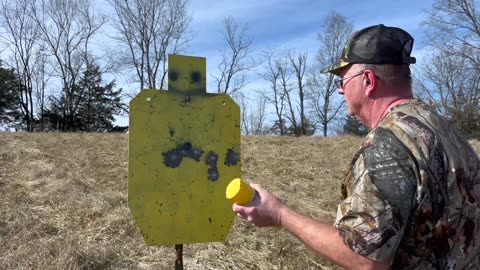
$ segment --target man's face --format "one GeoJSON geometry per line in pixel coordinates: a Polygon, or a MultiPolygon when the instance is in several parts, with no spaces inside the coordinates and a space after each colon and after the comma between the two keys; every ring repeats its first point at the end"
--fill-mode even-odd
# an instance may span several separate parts
{"type": "Polygon", "coordinates": [[[349,115],[358,117],[361,107],[364,94],[363,87],[363,82],[364,74],[358,65],[351,65],[344,68],[340,73],[340,78],[337,80],[342,80],[336,84],[340,86],[337,90],[339,94],[343,95],[347,104],[348,112],[349,115]]]}

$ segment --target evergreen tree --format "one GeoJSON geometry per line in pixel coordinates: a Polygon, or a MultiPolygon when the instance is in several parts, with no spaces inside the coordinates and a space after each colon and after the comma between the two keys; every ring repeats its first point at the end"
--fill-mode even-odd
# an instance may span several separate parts
{"type": "Polygon", "coordinates": [[[368,134],[369,130],[369,128],[363,124],[354,116],[347,115],[345,119],[345,123],[343,127],[343,131],[342,134],[354,135],[359,136],[364,136],[368,134]]]}
{"type": "Polygon", "coordinates": [[[126,109],[126,105],[122,102],[121,97],[122,89],[114,90],[115,84],[115,80],[105,85],[102,85],[102,80],[99,66],[89,66],[87,70],[84,73],[79,86],[84,89],[84,97],[81,101],[80,108],[78,114],[79,126],[79,130],[90,132],[90,131],[101,132],[108,132],[113,128],[114,116],[119,115],[126,109]]]}
{"type": "Polygon", "coordinates": [[[13,69],[6,69],[0,66],[0,125],[3,125],[11,127],[18,127],[21,122],[21,107],[19,95],[21,86],[20,80],[17,77],[13,69]]]}
{"type": "Polygon", "coordinates": [[[286,128],[286,135],[301,136],[310,136],[314,134],[316,129],[315,125],[307,118],[308,119],[305,119],[304,127],[302,128],[303,127],[299,125],[297,126],[291,125],[286,128]]]}
{"type": "Polygon", "coordinates": [[[52,124],[58,126],[60,130],[96,132],[108,132],[112,130],[113,126],[114,116],[122,114],[128,107],[122,102],[121,97],[122,89],[114,90],[115,84],[115,80],[105,85],[102,84],[101,72],[99,66],[93,65],[89,65],[87,69],[82,75],[78,84],[74,85],[75,91],[73,91],[75,94],[74,98],[77,102],[75,105],[75,115],[66,115],[64,109],[65,105],[65,100],[62,95],[59,99],[52,99],[50,108],[48,112],[50,118],[58,122],[52,124]]]}

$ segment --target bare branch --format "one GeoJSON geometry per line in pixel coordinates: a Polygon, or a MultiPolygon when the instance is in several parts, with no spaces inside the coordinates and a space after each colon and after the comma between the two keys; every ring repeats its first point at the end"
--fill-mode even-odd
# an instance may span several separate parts
{"type": "Polygon", "coordinates": [[[51,58],[52,71],[55,77],[59,79],[61,84],[61,89],[60,98],[56,99],[61,101],[64,122],[60,128],[62,130],[71,130],[74,126],[73,122],[76,116],[84,89],[78,86],[78,81],[81,73],[87,69],[89,64],[93,60],[90,55],[89,45],[93,36],[95,35],[105,22],[104,18],[96,15],[93,11],[92,2],[88,0],[83,1],[67,0],[63,1],[55,0],[47,0],[32,6],[31,16],[37,25],[43,47],[43,53],[51,58]]]}
{"type": "Polygon", "coordinates": [[[191,17],[188,13],[187,4],[188,0],[108,0],[115,11],[115,16],[113,20],[114,25],[118,32],[113,38],[117,41],[120,47],[128,49],[128,53],[118,58],[123,60],[120,65],[128,69],[133,68],[136,73],[137,80],[140,84],[140,90],[145,88],[156,89],[161,89],[165,88],[165,84],[167,72],[167,55],[180,52],[187,46],[189,41],[187,29],[191,21],[191,17]]]}
{"type": "Polygon", "coordinates": [[[247,29],[247,25],[239,26],[232,17],[226,17],[223,22],[224,28],[222,32],[223,37],[226,44],[222,51],[222,59],[218,65],[219,75],[216,76],[212,75],[217,85],[217,93],[229,94],[233,94],[246,86],[246,73],[252,70],[256,65],[255,61],[249,59],[249,55],[253,52],[252,40],[248,38],[246,33],[247,29]]]}
{"type": "Polygon", "coordinates": [[[3,38],[9,49],[13,59],[9,64],[13,67],[17,75],[21,80],[21,85],[19,94],[23,117],[26,130],[31,131],[31,123],[34,119],[35,101],[34,97],[39,93],[34,92],[35,85],[36,61],[35,55],[39,49],[37,42],[39,37],[38,26],[31,17],[31,9],[35,2],[28,0],[11,1],[3,0],[0,4],[0,25],[4,31],[3,38]]]}
{"type": "Polygon", "coordinates": [[[322,32],[317,35],[320,42],[320,47],[316,58],[317,62],[315,67],[309,75],[309,80],[308,85],[310,89],[308,99],[309,108],[316,121],[322,128],[323,136],[327,136],[329,126],[333,121],[337,119],[337,115],[344,104],[344,99],[336,96],[336,88],[334,84],[334,75],[329,73],[327,74],[321,74],[319,70],[332,64],[340,59],[343,46],[352,32],[353,26],[344,16],[336,12],[332,12],[325,18],[322,32]]]}
{"type": "Polygon", "coordinates": [[[443,114],[449,119],[467,136],[480,136],[480,89],[479,85],[480,77],[480,18],[478,12],[478,1],[472,0],[435,0],[431,10],[426,13],[428,17],[424,24],[428,27],[426,33],[428,37],[426,44],[429,53],[424,58],[424,63],[419,63],[421,75],[415,77],[415,85],[418,89],[418,95],[423,98],[439,112],[443,114]]]}

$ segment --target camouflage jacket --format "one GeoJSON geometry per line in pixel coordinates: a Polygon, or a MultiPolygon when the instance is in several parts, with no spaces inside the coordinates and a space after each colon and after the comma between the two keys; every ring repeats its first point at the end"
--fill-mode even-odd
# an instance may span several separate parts
{"type": "Polygon", "coordinates": [[[463,136],[444,119],[433,112],[424,104],[416,99],[393,108],[374,130],[370,132],[352,161],[352,165],[342,184],[343,201],[339,204],[335,224],[344,243],[357,253],[376,261],[390,263],[393,269],[480,269],[479,257],[480,245],[480,161],[478,156],[463,136]]]}

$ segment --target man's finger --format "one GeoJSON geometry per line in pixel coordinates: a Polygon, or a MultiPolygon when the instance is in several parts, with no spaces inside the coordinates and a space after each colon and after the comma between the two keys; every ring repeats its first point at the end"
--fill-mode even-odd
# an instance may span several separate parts
{"type": "Polygon", "coordinates": [[[234,212],[239,212],[243,211],[245,207],[242,206],[235,203],[232,205],[232,208],[234,212]]]}

